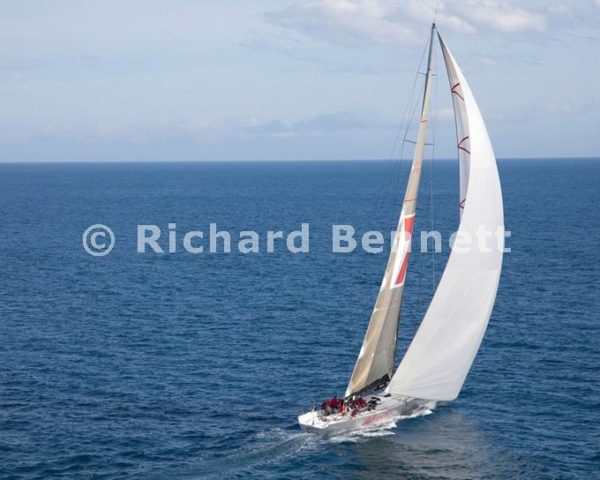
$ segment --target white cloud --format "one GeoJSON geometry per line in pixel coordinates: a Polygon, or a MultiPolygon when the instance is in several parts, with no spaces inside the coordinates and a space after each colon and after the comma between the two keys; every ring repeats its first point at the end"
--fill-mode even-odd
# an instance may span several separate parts
{"type": "Polygon", "coordinates": [[[483,27],[489,27],[501,31],[507,32],[526,31],[530,30],[539,31],[543,31],[546,27],[546,19],[544,15],[515,6],[511,2],[503,0],[467,0],[469,1],[456,2],[455,8],[458,13],[467,18],[472,22],[483,27]]]}
{"type": "Polygon", "coordinates": [[[299,31],[316,38],[343,45],[368,44],[383,44],[402,45],[420,43],[422,39],[422,26],[436,18],[438,25],[446,30],[466,34],[473,34],[483,27],[502,32],[543,31],[548,23],[544,14],[517,6],[509,0],[458,0],[450,2],[442,2],[434,0],[311,0],[297,2],[284,10],[271,14],[268,18],[281,26],[299,31]]]}
{"type": "Polygon", "coordinates": [[[390,13],[390,6],[380,1],[356,0],[317,0],[297,3],[282,11],[270,15],[271,19],[280,25],[307,33],[314,37],[348,45],[367,41],[379,44],[399,44],[412,42],[414,31],[410,28],[389,18],[390,13]]]}

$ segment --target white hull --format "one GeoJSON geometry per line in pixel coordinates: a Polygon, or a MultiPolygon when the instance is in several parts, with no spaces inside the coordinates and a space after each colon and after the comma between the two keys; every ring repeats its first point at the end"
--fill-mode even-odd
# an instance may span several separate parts
{"type": "MultiPolygon", "coordinates": [[[[437,402],[404,397],[379,397],[382,401],[372,410],[364,411],[353,416],[348,412],[324,416],[320,410],[311,411],[299,416],[298,421],[303,430],[331,436],[361,431],[375,430],[391,424],[393,422],[418,415],[434,408],[437,402]]],[[[366,397],[367,401],[373,397],[366,397]]]]}

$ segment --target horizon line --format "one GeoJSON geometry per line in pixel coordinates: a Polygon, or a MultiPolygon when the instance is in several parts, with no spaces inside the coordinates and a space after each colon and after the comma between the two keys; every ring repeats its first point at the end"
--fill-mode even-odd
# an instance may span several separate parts
{"type": "MultiPolygon", "coordinates": [[[[46,161],[42,160],[30,160],[10,161],[0,160],[0,165],[23,165],[28,164],[33,165],[46,164],[48,165],[57,164],[144,164],[148,163],[155,164],[171,164],[215,163],[306,163],[331,162],[412,162],[411,158],[397,159],[374,158],[372,159],[260,159],[262,160],[252,159],[245,160],[237,159],[207,160],[50,160],[46,161]]],[[[500,157],[495,159],[500,162],[523,161],[537,161],[582,160],[595,161],[600,160],[600,156],[588,156],[566,157],[557,156],[553,157],[500,157]]],[[[458,158],[428,158],[423,161],[441,161],[445,162],[458,161],[458,158]]]]}

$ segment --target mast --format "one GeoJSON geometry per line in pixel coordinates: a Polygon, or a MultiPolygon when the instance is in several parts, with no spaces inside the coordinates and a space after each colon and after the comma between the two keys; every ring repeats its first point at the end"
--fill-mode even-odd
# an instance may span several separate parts
{"type": "Polygon", "coordinates": [[[436,27],[434,22],[431,28],[427,66],[425,77],[421,114],[411,169],[396,233],[378,296],[362,346],[346,391],[346,397],[386,384],[391,378],[394,367],[400,314],[405,280],[410,253],[411,239],[415,221],[416,205],[420,181],[422,162],[429,118],[429,109],[431,96],[432,52],[436,27]]]}

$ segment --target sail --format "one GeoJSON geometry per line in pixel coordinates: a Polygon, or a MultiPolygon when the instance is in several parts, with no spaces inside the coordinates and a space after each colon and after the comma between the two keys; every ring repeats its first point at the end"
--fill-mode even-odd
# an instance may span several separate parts
{"type": "Polygon", "coordinates": [[[466,107],[464,96],[463,87],[458,77],[457,71],[453,62],[449,61],[448,52],[440,36],[440,41],[444,55],[452,98],[455,117],[455,121],[457,141],[457,146],[459,165],[459,202],[458,204],[461,218],[463,213],[466,200],[466,195],[469,176],[470,162],[470,138],[466,107]]]}
{"type": "Polygon", "coordinates": [[[465,181],[461,220],[456,238],[463,242],[461,249],[455,244],[432,301],[414,338],[387,388],[390,393],[431,400],[450,401],[458,396],[485,333],[495,299],[500,276],[504,242],[503,207],[501,190],[495,158],[485,125],[473,95],[456,61],[440,37],[454,102],[459,153],[463,158],[462,163],[461,182],[465,181]],[[465,250],[467,238],[471,238],[471,247],[465,250]],[[493,237],[485,238],[490,233],[493,237]]]}
{"type": "Polygon", "coordinates": [[[420,120],[410,174],[396,233],[378,296],[362,346],[346,391],[346,397],[386,383],[390,380],[394,366],[400,311],[410,251],[421,172],[421,168],[426,138],[431,92],[431,57],[434,27],[432,29],[420,120]]]}

